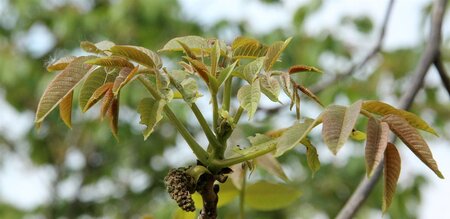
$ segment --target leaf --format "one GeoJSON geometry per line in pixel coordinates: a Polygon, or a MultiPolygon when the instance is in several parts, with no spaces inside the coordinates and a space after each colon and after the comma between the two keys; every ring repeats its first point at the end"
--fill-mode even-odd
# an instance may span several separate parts
{"type": "Polygon", "coordinates": [[[384,153],[385,158],[384,161],[384,189],[383,193],[382,212],[386,212],[390,205],[396,190],[397,182],[400,174],[401,168],[401,161],[399,153],[396,148],[395,145],[389,142],[386,149],[384,153]]]}
{"type": "Polygon", "coordinates": [[[322,106],[324,106],[316,95],[310,91],[310,90],[305,87],[301,85],[297,85],[297,88],[303,93],[312,99],[317,103],[322,106]]]}
{"type": "Polygon", "coordinates": [[[71,128],[71,123],[72,107],[73,91],[70,92],[70,93],[66,95],[60,103],[59,106],[60,117],[66,125],[67,127],[71,128]]]}
{"type": "Polygon", "coordinates": [[[264,67],[264,68],[266,72],[270,70],[276,61],[277,61],[281,54],[290,42],[292,40],[292,36],[285,41],[279,41],[274,43],[270,46],[269,47],[265,56],[264,67]]]}
{"type": "Polygon", "coordinates": [[[257,58],[257,59],[249,63],[242,67],[237,68],[235,72],[235,76],[239,77],[245,80],[251,85],[260,72],[262,68],[264,59],[262,56],[261,58],[257,58]]]}
{"type": "Polygon", "coordinates": [[[289,74],[293,74],[295,73],[308,71],[309,72],[314,72],[321,73],[323,72],[319,69],[315,67],[303,65],[293,65],[295,66],[291,66],[288,71],[289,74]]]}
{"type": "Polygon", "coordinates": [[[229,77],[235,68],[237,61],[234,62],[234,63],[228,66],[219,73],[218,80],[218,87],[220,87],[229,77]]]}
{"type": "Polygon", "coordinates": [[[380,101],[371,100],[367,101],[364,101],[362,107],[363,109],[368,111],[372,113],[384,116],[390,114],[391,114],[403,117],[405,119],[415,128],[423,130],[438,136],[437,132],[418,116],[410,112],[392,107],[393,106],[380,101]]]}
{"type": "Polygon", "coordinates": [[[112,89],[113,83],[111,82],[107,82],[109,83],[106,83],[97,88],[93,93],[82,110],[84,112],[85,112],[101,99],[106,93],[107,91],[112,89]]]}
{"type": "Polygon", "coordinates": [[[209,85],[209,78],[210,78],[208,70],[205,64],[200,61],[194,59],[188,58],[190,57],[185,57],[187,61],[188,60],[191,63],[195,70],[208,85],[209,85]]]}
{"type": "Polygon", "coordinates": [[[301,142],[306,148],[306,152],[307,162],[308,166],[312,172],[312,177],[320,168],[320,163],[316,147],[312,144],[308,138],[303,138],[301,141],[301,142]]]}
{"type": "Polygon", "coordinates": [[[164,45],[162,49],[159,50],[159,52],[172,51],[183,51],[183,49],[179,42],[181,42],[188,46],[192,51],[198,54],[201,54],[201,51],[209,47],[208,45],[208,41],[204,38],[199,36],[185,36],[183,37],[179,37],[171,39],[171,40],[164,45]]]}
{"type": "Polygon", "coordinates": [[[290,127],[285,131],[282,134],[279,138],[277,143],[275,155],[277,157],[283,155],[286,151],[290,150],[298,144],[299,144],[302,139],[304,139],[316,124],[315,120],[308,118],[307,117],[303,123],[296,123],[290,127]]]}
{"type": "Polygon", "coordinates": [[[218,40],[215,40],[212,48],[210,58],[211,56],[211,74],[213,77],[217,77],[217,73],[219,58],[220,60],[221,51],[220,47],[219,42],[218,40]]]}
{"type": "Polygon", "coordinates": [[[427,143],[413,126],[406,120],[402,117],[397,115],[387,115],[382,118],[382,121],[389,123],[389,128],[401,139],[418,158],[432,170],[433,170],[438,177],[445,178],[439,170],[436,162],[433,157],[432,153],[427,143]]]}
{"type": "Polygon", "coordinates": [[[58,105],[67,94],[71,92],[74,88],[89,71],[92,66],[83,63],[88,60],[94,58],[93,56],[83,56],[75,59],[59,74],[50,82],[40,100],[38,105],[35,119],[35,123],[41,123],[46,116],[58,105]]]}
{"type": "Polygon", "coordinates": [[[197,216],[197,212],[193,211],[195,212],[187,212],[183,210],[182,209],[177,207],[172,219],[194,219],[198,218],[195,216],[197,216]]]}
{"type": "Polygon", "coordinates": [[[285,72],[280,75],[280,83],[283,90],[288,97],[292,99],[293,98],[293,94],[290,91],[292,85],[291,84],[291,79],[289,74],[285,72]]]}
{"type": "Polygon", "coordinates": [[[250,58],[256,58],[264,56],[267,52],[267,46],[262,45],[259,41],[251,38],[243,37],[242,36],[236,38],[231,45],[233,59],[250,58]]]}
{"type": "Polygon", "coordinates": [[[241,107],[248,113],[249,120],[252,119],[257,109],[261,94],[260,93],[260,85],[258,79],[255,81],[256,82],[249,85],[245,85],[243,86],[238,90],[237,97],[241,107]]]}
{"type": "Polygon", "coordinates": [[[148,127],[144,130],[143,134],[144,136],[144,140],[146,140],[150,135],[153,132],[154,128],[157,124],[163,117],[162,115],[164,106],[166,105],[166,101],[162,99],[158,100],[156,100],[149,98],[146,98],[142,99],[138,107],[138,112],[140,115],[140,120],[141,118],[140,124],[146,125],[148,127]]]}
{"type": "Polygon", "coordinates": [[[119,106],[119,101],[118,97],[114,97],[108,109],[107,114],[106,114],[109,120],[109,125],[114,137],[118,140],[118,124],[119,106]]]}
{"type": "Polygon", "coordinates": [[[104,57],[93,59],[90,60],[85,63],[95,65],[101,66],[108,67],[123,67],[134,68],[134,65],[126,59],[121,57],[115,56],[107,56],[109,57],[104,57]]]}
{"type": "Polygon", "coordinates": [[[63,57],[48,65],[47,68],[47,69],[49,72],[63,70],[74,60],[78,57],[72,56],[65,56],[67,57],[63,57]]]}
{"type": "Polygon", "coordinates": [[[296,200],[298,199],[301,194],[298,190],[292,187],[282,184],[276,184],[265,182],[258,182],[248,186],[245,191],[245,204],[254,209],[264,211],[269,211],[284,208],[292,204],[296,200]]]}
{"type": "Polygon", "coordinates": [[[182,88],[182,93],[181,91],[184,100],[189,104],[193,103],[195,102],[197,98],[201,96],[198,91],[198,87],[197,82],[195,79],[191,78],[186,78],[188,79],[183,80],[180,84],[182,88]]]}
{"type": "Polygon", "coordinates": [[[386,122],[380,122],[374,118],[369,118],[367,126],[367,139],[365,149],[366,171],[368,177],[372,176],[373,170],[378,166],[381,161],[388,142],[389,126],[386,122]]]}
{"type": "Polygon", "coordinates": [[[133,79],[133,78],[136,74],[139,68],[137,65],[135,68],[129,68],[125,67],[121,69],[118,75],[115,79],[112,89],[114,95],[117,95],[123,86],[124,86],[133,79]]]}
{"type": "Polygon", "coordinates": [[[78,100],[80,107],[81,108],[84,113],[85,111],[85,107],[89,99],[95,91],[96,90],[106,82],[107,74],[104,68],[100,67],[98,67],[90,74],[88,76],[81,87],[79,97],[78,95],[78,100]]]}
{"type": "Polygon", "coordinates": [[[197,58],[195,54],[187,45],[180,41],[177,41],[183,49],[184,53],[190,58],[196,60],[197,58]]]}
{"type": "Polygon", "coordinates": [[[361,109],[362,101],[358,101],[348,107],[340,106],[336,105],[332,105],[326,108],[326,109],[323,113],[323,122],[322,135],[325,143],[331,151],[335,156],[339,150],[344,144],[347,140],[351,133],[355,124],[361,109]]]}
{"type": "Polygon", "coordinates": [[[87,41],[81,41],[80,44],[80,48],[87,52],[97,54],[104,54],[104,53],[101,49],[97,48],[97,47],[94,43],[87,41]]]}
{"type": "Polygon", "coordinates": [[[106,114],[107,116],[107,113],[115,97],[114,96],[112,89],[107,89],[105,93],[103,99],[102,105],[100,111],[100,116],[102,120],[106,114]]]}
{"type": "Polygon", "coordinates": [[[264,93],[268,98],[274,102],[280,102],[278,98],[279,94],[281,89],[279,83],[275,78],[271,77],[268,75],[265,74],[260,77],[260,84],[262,93],[264,93]]]}
{"type": "Polygon", "coordinates": [[[118,45],[114,46],[110,49],[113,55],[117,55],[125,57],[145,66],[151,69],[155,68],[160,69],[162,66],[162,62],[158,54],[146,48],[142,47],[127,45],[118,45]]]}

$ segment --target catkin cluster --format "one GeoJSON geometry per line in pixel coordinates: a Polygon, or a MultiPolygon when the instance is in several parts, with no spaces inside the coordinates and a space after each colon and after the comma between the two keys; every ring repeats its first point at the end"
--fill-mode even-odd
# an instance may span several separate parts
{"type": "Polygon", "coordinates": [[[194,178],[186,173],[186,168],[180,168],[176,169],[171,169],[168,174],[164,179],[167,190],[171,197],[173,199],[177,202],[179,207],[185,211],[195,211],[195,207],[194,202],[191,196],[191,193],[195,192],[195,182],[194,178]]]}

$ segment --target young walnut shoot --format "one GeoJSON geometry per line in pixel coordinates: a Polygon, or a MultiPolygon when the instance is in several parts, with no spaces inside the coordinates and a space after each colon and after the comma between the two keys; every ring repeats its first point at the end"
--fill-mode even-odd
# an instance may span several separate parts
{"type": "Polygon", "coordinates": [[[313,66],[295,65],[286,70],[273,70],[291,39],[267,45],[249,37],[238,37],[229,45],[218,39],[207,39],[197,36],[186,36],[172,39],[157,53],[142,47],[127,45],[116,45],[108,40],[97,43],[81,42],[81,49],[93,55],[64,57],[46,67],[48,71],[61,71],[49,84],[41,97],[36,114],[35,121],[38,127],[54,108],[59,107],[61,120],[70,128],[74,89],[79,86],[78,102],[83,113],[99,103],[101,118],[107,118],[113,135],[118,139],[118,124],[120,92],[133,80],[138,80],[148,91],[137,107],[142,124],[146,126],[143,132],[144,139],[149,138],[163,117],[171,121],[187,143],[197,158],[196,165],[171,170],[165,180],[170,195],[184,211],[195,211],[195,207],[202,207],[198,218],[217,218],[217,206],[225,205],[240,194],[242,205],[261,210],[271,210],[287,206],[300,195],[298,190],[287,185],[262,182],[246,186],[245,171],[256,164],[284,180],[288,179],[276,159],[298,145],[305,146],[308,166],[313,173],[319,170],[320,164],[315,146],[311,142],[309,132],[322,123],[322,139],[335,156],[350,137],[364,138],[365,134],[354,128],[361,115],[368,118],[366,149],[365,153],[367,174],[370,178],[373,170],[384,161],[384,180],[383,211],[387,211],[395,192],[401,164],[397,146],[388,140],[389,133],[393,132],[425,164],[439,177],[443,178],[429,147],[417,129],[438,135],[427,123],[414,114],[401,110],[382,102],[373,100],[366,101],[360,100],[349,106],[332,105],[324,107],[319,98],[291,76],[300,72],[322,72],[313,66]],[[270,101],[281,103],[278,97],[282,91],[291,101],[290,108],[295,107],[297,121],[288,127],[248,137],[250,144],[246,147],[231,145],[228,140],[245,112],[250,121],[257,111],[261,96],[266,95],[270,101]],[[208,141],[208,145],[200,145],[172,109],[173,101],[184,101],[191,110],[208,141]],[[300,94],[305,95],[323,107],[323,112],[316,118],[307,118],[300,115],[300,94]],[[167,53],[185,54],[175,70],[164,67],[160,55],[167,53]],[[212,114],[211,125],[204,116],[207,109],[197,107],[196,100],[202,96],[202,92],[209,92],[212,114]],[[232,169],[243,171],[239,183],[232,184],[227,178],[232,169]],[[205,83],[207,90],[199,90],[199,83],[205,83]],[[271,203],[264,202],[265,197],[271,197],[271,203]],[[227,195],[222,195],[221,190],[227,191],[227,195]]]}

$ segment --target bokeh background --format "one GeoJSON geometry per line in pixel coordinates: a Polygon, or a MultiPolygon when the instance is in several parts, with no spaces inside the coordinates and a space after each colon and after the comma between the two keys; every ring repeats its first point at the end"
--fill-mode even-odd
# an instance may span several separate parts
{"type": "MultiPolygon", "coordinates": [[[[75,105],[72,131],[65,127],[55,111],[48,117],[38,133],[33,126],[34,113],[40,96],[54,73],[45,72],[45,65],[62,56],[82,53],[78,46],[81,40],[97,41],[110,40],[120,44],[140,45],[156,51],[171,38],[186,35],[199,35],[224,39],[228,43],[240,35],[254,37],[268,44],[292,36],[293,40],[283,55],[283,63],[277,66],[281,69],[294,64],[304,64],[316,66],[325,71],[321,76],[313,74],[299,76],[298,80],[309,87],[343,73],[355,63],[359,62],[375,44],[388,3],[388,0],[233,0],[227,1],[203,0],[0,0],[0,218],[139,218],[145,215],[151,215],[156,218],[171,218],[177,206],[165,193],[162,180],[168,169],[192,163],[195,159],[182,139],[168,122],[164,120],[148,141],[143,141],[136,106],[141,97],[141,87],[131,84],[122,95],[119,128],[120,143],[114,140],[106,123],[100,121],[95,110],[84,115],[75,105]]],[[[397,0],[394,6],[381,52],[351,77],[333,83],[317,94],[325,104],[348,104],[360,99],[377,99],[396,105],[403,92],[423,50],[428,34],[432,0],[397,0]]],[[[334,157],[317,137],[314,142],[318,149],[322,167],[313,178],[307,167],[304,150],[298,148],[280,158],[292,185],[302,191],[302,197],[288,208],[275,211],[262,212],[247,209],[247,218],[333,218],[351,194],[365,173],[363,142],[348,142],[338,156],[334,157]]],[[[402,171],[394,202],[383,218],[444,218],[450,214],[450,185],[447,180],[440,180],[405,147],[401,147],[402,171]]],[[[450,177],[450,97],[443,88],[436,71],[431,69],[412,109],[438,130],[440,139],[424,133],[444,175],[450,177]]],[[[235,139],[281,126],[294,119],[294,113],[263,100],[254,122],[244,123],[235,139]]],[[[380,218],[382,185],[380,181],[356,218],[380,218]]],[[[445,64],[450,67],[450,21],[448,15],[444,20],[442,53],[445,64]]],[[[195,122],[190,121],[185,109],[181,106],[177,112],[201,141],[205,142],[195,122]]],[[[220,218],[236,218],[238,214],[237,201],[220,209],[220,218]]],[[[302,103],[302,115],[314,116],[320,113],[320,108],[305,98],[302,103]]],[[[249,180],[281,181],[257,168],[249,180]]],[[[208,108],[208,98],[201,98],[199,103],[208,108]]]]}

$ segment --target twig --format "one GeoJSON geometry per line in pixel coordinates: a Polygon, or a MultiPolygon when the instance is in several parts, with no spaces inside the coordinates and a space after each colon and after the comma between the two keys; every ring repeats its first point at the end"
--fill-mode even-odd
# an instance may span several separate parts
{"type": "MultiPolygon", "coordinates": [[[[425,51],[422,56],[413,76],[412,80],[412,84],[401,99],[399,106],[399,108],[408,109],[411,107],[412,103],[423,83],[424,78],[434,60],[439,53],[439,49],[441,37],[442,22],[446,6],[447,0],[438,0],[433,3],[432,26],[429,41],[425,51]]],[[[374,175],[370,178],[364,177],[350,198],[346,203],[337,216],[336,219],[352,219],[361,206],[363,202],[367,199],[381,175],[383,168],[383,161],[375,170],[374,175]]]]}
{"type": "Polygon", "coordinates": [[[442,55],[438,54],[434,61],[434,65],[436,68],[439,74],[444,87],[449,95],[450,97],[450,80],[446,71],[444,64],[442,63],[441,56],[442,55]]]}
{"type": "Polygon", "coordinates": [[[387,25],[389,21],[393,6],[394,2],[394,0],[390,0],[388,4],[385,16],[378,37],[378,39],[375,45],[362,61],[353,65],[343,74],[339,74],[335,76],[335,78],[318,84],[310,89],[313,93],[317,93],[325,89],[331,85],[341,80],[351,76],[358,70],[364,66],[372,59],[378,54],[381,49],[386,33],[387,25]]]}

